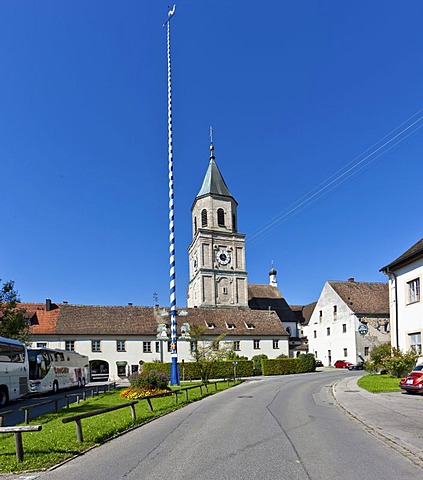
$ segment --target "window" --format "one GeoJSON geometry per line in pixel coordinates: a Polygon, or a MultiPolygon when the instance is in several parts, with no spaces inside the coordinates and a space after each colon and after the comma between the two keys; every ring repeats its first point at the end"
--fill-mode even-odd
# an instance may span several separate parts
{"type": "Polygon", "coordinates": [[[256,349],[260,349],[260,340],[256,339],[254,339],[253,342],[253,348],[256,349]]]}
{"type": "Polygon", "coordinates": [[[194,221],[194,232],[196,235],[197,231],[197,219],[195,216],[194,221]]]}
{"type": "Polygon", "coordinates": [[[197,349],[197,342],[195,341],[191,341],[190,344],[190,350],[191,352],[195,352],[197,349]]]}
{"type": "Polygon", "coordinates": [[[40,342],[36,344],[37,348],[45,348],[47,347],[47,343],[45,342],[40,342]]]}
{"type": "Polygon", "coordinates": [[[212,350],[216,351],[219,350],[219,341],[214,340],[214,341],[211,342],[211,344],[212,350]]]}
{"type": "Polygon", "coordinates": [[[420,278],[417,278],[413,280],[408,282],[407,281],[408,300],[407,304],[415,303],[416,302],[420,301],[420,278]]]}
{"type": "Polygon", "coordinates": [[[345,333],[347,332],[347,326],[346,324],[342,324],[342,332],[345,333]]]}
{"type": "Polygon", "coordinates": [[[116,342],[116,346],[117,352],[124,352],[126,351],[126,347],[125,340],[117,340],[116,342]]]}
{"type": "Polygon", "coordinates": [[[279,340],[273,340],[273,349],[279,349],[279,340]]]}
{"type": "Polygon", "coordinates": [[[225,226],[225,217],[224,210],[221,208],[220,207],[217,211],[217,216],[218,226],[225,226]]]}
{"type": "Polygon", "coordinates": [[[233,323],[227,322],[227,324],[226,324],[228,329],[235,329],[236,327],[237,326],[233,323]]]}
{"type": "Polygon", "coordinates": [[[330,336],[330,327],[327,327],[327,336],[330,336]]]}
{"type": "Polygon", "coordinates": [[[369,355],[369,347],[367,346],[365,347],[364,348],[364,355],[367,356],[369,355]]]}
{"type": "Polygon", "coordinates": [[[92,340],[91,343],[91,348],[92,352],[101,352],[101,341],[99,340],[92,340]]]}
{"type": "Polygon", "coordinates": [[[172,343],[173,342],[169,341],[167,343],[167,351],[170,352],[172,351],[172,343]]]}
{"type": "Polygon", "coordinates": [[[348,352],[347,348],[345,348],[343,349],[344,355],[344,357],[347,357],[348,356],[348,352]]]}
{"type": "Polygon", "coordinates": [[[74,351],[75,349],[75,341],[65,341],[65,350],[70,351],[74,351]]]}
{"type": "Polygon", "coordinates": [[[117,375],[120,377],[125,377],[126,375],[126,365],[118,365],[117,368],[117,375]]]}
{"type": "Polygon", "coordinates": [[[337,318],[337,305],[334,305],[333,308],[333,319],[336,320],[337,318]]]}
{"type": "Polygon", "coordinates": [[[151,353],[151,341],[144,341],[143,344],[143,353],[151,353]]]}
{"type": "Polygon", "coordinates": [[[287,333],[291,336],[292,335],[291,330],[291,328],[290,327],[286,327],[286,329],[287,333]]]}
{"type": "Polygon", "coordinates": [[[321,309],[319,312],[319,321],[321,324],[323,317],[323,313],[321,309]]]}
{"type": "Polygon", "coordinates": [[[217,327],[216,326],[214,322],[207,322],[206,320],[206,324],[209,329],[213,329],[217,327]]]}
{"type": "Polygon", "coordinates": [[[317,332],[315,329],[313,333],[315,339],[316,337],[317,339],[317,332]]]}
{"type": "Polygon", "coordinates": [[[248,330],[249,329],[254,329],[255,327],[255,325],[251,323],[244,322],[248,330]]]}
{"type": "Polygon", "coordinates": [[[421,354],[422,350],[421,341],[421,333],[411,333],[413,334],[409,334],[410,346],[410,350],[414,352],[416,354],[421,354]]]}
{"type": "Polygon", "coordinates": [[[237,232],[237,228],[236,215],[234,214],[232,214],[232,227],[234,232],[237,232]]]}
{"type": "Polygon", "coordinates": [[[156,353],[160,353],[160,341],[156,341],[155,344],[155,351],[156,353]]]}
{"type": "Polygon", "coordinates": [[[236,351],[240,351],[240,341],[234,341],[233,344],[233,350],[236,351]]]}
{"type": "Polygon", "coordinates": [[[205,209],[203,209],[201,213],[201,221],[202,227],[207,227],[208,222],[207,221],[207,210],[205,209]]]}

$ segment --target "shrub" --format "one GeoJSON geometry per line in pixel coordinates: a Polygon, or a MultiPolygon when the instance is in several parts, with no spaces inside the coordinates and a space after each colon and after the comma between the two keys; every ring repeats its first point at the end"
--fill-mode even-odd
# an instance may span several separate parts
{"type": "Polygon", "coordinates": [[[370,372],[388,373],[390,376],[398,378],[406,375],[415,365],[417,355],[413,352],[403,353],[400,349],[392,348],[389,342],[374,348],[370,353],[370,360],[365,363],[365,369],[370,372]]]}
{"type": "Polygon", "coordinates": [[[149,371],[144,371],[140,373],[136,373],[129,378],[130,383],[131,387],[149,390],[162,390],[167,388],[168,384],[168,378],[166,374],[153,369],[149,371]]]}
{"type": "Polygon", "coordinates": [[[254,370],[254,375],[262,375],[262,360],[264,359],[268,359],[267,355],[263,354],[259,354],[252,357],[253,366],[254,370]]]}
{"type": "Polygon", "coordinates": [[[302,371],[307,372],[311,372],[315,371],[315,357],[313,354],[307,353],[309,354],[302,354],[297,358],[300,360],[302,367],[302,371]]]}
{"type": "Polygon", "coordinates": [[[310,372],[315,370],[315,364],[309,358],[309,354],[303,354],[297,358],[263,359],[262,361],[263,375],[284,375],[298,373],[303,373],[310,372]]]}

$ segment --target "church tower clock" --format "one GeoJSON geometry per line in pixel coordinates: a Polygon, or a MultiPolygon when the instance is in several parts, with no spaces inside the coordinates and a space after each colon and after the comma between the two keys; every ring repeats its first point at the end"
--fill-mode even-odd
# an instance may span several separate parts
{"type": "Polygon", "coordinates": [[[192,217],[193,239],[188,249],[190,278],[187,302],[188,307],[248,307],[247,278],[245,255],[245,235],[237,232],[237,203],[231,194],[220,172],[215,160],[213,143],[210,147],[210,162],[201,188],[194,201],[192,208],[192,217]]]}

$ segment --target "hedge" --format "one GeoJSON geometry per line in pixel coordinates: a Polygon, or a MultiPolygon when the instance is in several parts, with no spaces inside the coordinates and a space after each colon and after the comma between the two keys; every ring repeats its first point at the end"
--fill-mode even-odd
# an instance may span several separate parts
{"type": "Polygon", "coordinates": [[[313,354],[303,354],[296,358],[289,358],[267,359],[262,359],[262,375],[284,375],[298,373],[315,372],[315,360],[313,354]]]}
{"type": "MultiPolygon", "coordinates": [[[[225,378],[232,378],[234,374],[234,366],[232,361],[220,361],[214,363],[210,377],[214,379],[225,378]]],[[[196,380],[202,378],[200,377],[199,368],[197,362],[179,362],[179,367],[180,379],[191,380],[196,380]]],[[[253,375],[253,362],[249,360],[237,360],[236,371],[237,377],[247,377],[253,375]]],[[[145,362],[142,366],[142,370],[145,371],[156,370],[164,373],[170,377],[170,369],[171,363],[145,362]]]]}

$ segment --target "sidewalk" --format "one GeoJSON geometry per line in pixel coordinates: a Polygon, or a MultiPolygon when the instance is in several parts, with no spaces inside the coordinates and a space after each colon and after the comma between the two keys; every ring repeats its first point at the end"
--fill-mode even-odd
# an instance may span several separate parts
{"type": "Polygon", "coordinates": [[[423,468],[423,395],[411,395],[401,392],[395,392],[372,394],[358,387],[357,383],[358,377],[346,377],[332,386],[332,393],[336,403],[351,416],[361,423],[368,431],[407,457],[417,465],[423,468]]]}

